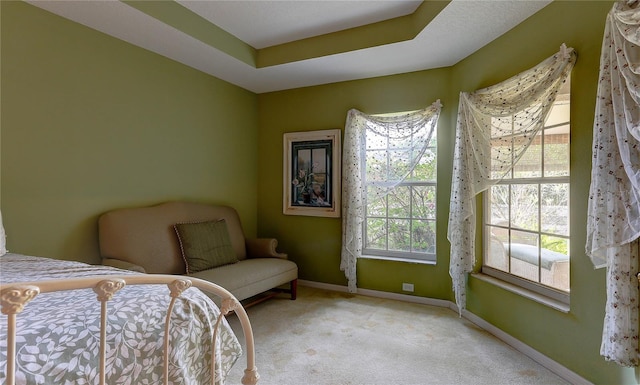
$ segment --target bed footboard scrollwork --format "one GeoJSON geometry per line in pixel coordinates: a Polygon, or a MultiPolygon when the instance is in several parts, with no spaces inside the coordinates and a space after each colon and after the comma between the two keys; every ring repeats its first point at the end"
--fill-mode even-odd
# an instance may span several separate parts
{"type": "Polygon", "coordinates": [[[16,318],[38,294],[81,289],[93,289],[101,306],[100,333],[99,384],[105,385],[108,314],[108,304],[123,287],[131,285],[167,285],[170,299],[165,318],[164,349],[164,384],[169,384],[169,353],[171,346],[169,335],[169,328],[171,324],[171,316],[175,303],[186,289],[194,287],[204,292],[221,298],[220,315],[216,318],[211,344],[211,384],[216,384],[215,353],[219,327],[224,316],[234,311],[241,324],[245,340],[246,368],[241,382],[245,385],[255,385],[260,378],[255,365],[255,351],[252,327],[245,309],[231,293],[222,287],[207,281],[195,278],[188,278],[171,275],[142,275],[104,276],[97,276],[60,280],[42,281],[0,285],[0,311],[7,316],[7,360],[5,377],[7,385],[14,385],[16,381],[16,318]]]}
{"type": "Polygon", "coordinates": [[[40,290],[36,285],[18,285],[6,288],[0,289],[0,311],[7,316],[7,329],[9,333],[7,340],[7,374],[6,372],[7,384],[11,385],[15,384],[15,367],[16,345],[16,337],[15,333],[16,327],[16,316],[25,309],[23,307],[40,293],[40,290]]]}

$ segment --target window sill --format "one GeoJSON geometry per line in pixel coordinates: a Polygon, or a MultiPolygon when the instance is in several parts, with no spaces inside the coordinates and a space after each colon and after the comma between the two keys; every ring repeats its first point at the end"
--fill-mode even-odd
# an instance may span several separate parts
{"type": "Polygon", "coordinates": [[[526,289],[521,287],[481,273],[473,273],[471,276],[485,282],[492,284],[501,288],[529,299],[536,302],[554,309],[563,313],[569,313],[570,309],[569,305],[555,299],[550,298],[546,296],[526,289]]]}
{"type": "Polygon", "coordinates": [[[417,264],[432,265],[436,265],[436,261],[416,259],[397,257],[385,256],[367,255],[363,255],[359,258],[366,259],[392,261],[410,263],[417,264]]]}

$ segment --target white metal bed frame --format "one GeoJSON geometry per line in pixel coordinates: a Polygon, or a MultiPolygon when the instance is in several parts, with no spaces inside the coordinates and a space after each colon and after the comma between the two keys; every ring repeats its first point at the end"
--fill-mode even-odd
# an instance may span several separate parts
{"type": "MultiPolygon", "coordinates": [[[[222,287],[207,281],[195,278],[178,277],[174,275],[145,274],[145,275],[112,275],[32,282],[0,284],[0,311],[7,316],[7,352],[6,385],[15,385],[16,333],[16,317],[33,298],[42,293],[80,289],[93,289],[101,306],[100,354],[99,371],[100,385],[105,385],[106,339],[107,315],[107,304],[119,290],[128,285],[164,284],[168,286],[171,298],[167,311],[165,322],[165,336],[169,337],[170,316],[176,299],[181,295],[183,291],[193,286],[207,293],[213,294],[221,298],[220,315],[216,321],[213,336],[211,369],[212,373],[212,385],[215,384],[215,343],[221,319],[231,312],[235,312],[239,319],[245,336],[247,365],[241,382],[245,385],[256,385],[260,377],[255,366],[255,349],[252,329],[245,309],[231,293],[222,287]]],[[[168,385],[169,338],[164,339],[164,384],[168,385]]]]}

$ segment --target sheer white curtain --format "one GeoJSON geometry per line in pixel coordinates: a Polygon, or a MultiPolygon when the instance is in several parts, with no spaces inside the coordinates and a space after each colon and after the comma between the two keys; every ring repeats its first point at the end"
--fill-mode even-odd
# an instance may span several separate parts
{"type": "Polygon", "coordinates": [[[461,314],[466,306],[466,285],[468,273],[472,272],[475,262],[475,196],[506,176],[517,161],[524,153],[541,129],[560,88],[567,80],[577,57],[572,48],[568,48],[563,44],[560,51],[534,67],[498,84],[471,93],[461,92],[460,97],[456,131],[448,235],[451,246],[450,272],[457,305],[461,314]]]}
{"type": "Polygon", "coordinates": [[[406,178],[415,167],[426,150],[437,124],[441,108],[440,100],[436,100],[430,107],[414,112],[390,117],[368,115],[354,109],[348,112],[344,133],[342,181],[342,208],[343,212],[342,233],[341,268],[348,280],[348,288],[350,292],[356,292],[357,286],[356,263],[358,258],[362,255],[363,241],[363,228],[365,216],[365,203],[367,199],[380,199],[406,178]],[[382,175],[381,186],[374,191],[367,192],[364,183],[367,149],[374,150],[376,160],[384,159],[383,164],[395,166],[377,170],[376,175],[382,175]]]}
{"type": "Polygon", "coordinates": [[[601,55],[600,72],[594,124],[592,171],[588,210],[586,251],[596,268],[606,267],[606,287],[607,293],[601,353],[606,359],[625,366],[638,366],[638,281],[635,275],[638,271],[638,239],[640,235],[640,47],[640,6],[638,1],[621,1],[614,4],[607,17],[601,55]]]}
{"type": "Polygon", "coordinates": [[[8,252],[6,248],[6,236],[2,221],[2,216],[0,211],[0,257],[8,252]]]}

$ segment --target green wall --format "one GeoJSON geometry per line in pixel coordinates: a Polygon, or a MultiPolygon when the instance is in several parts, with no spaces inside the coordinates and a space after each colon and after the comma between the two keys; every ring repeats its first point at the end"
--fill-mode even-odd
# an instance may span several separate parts
{"type": "Polygon", "coordinates": [[[599,355],[605,302],[605,270],[595,270],[585,254],[586,230],[586,216],[589,190],[593,124],[601,47],[606,15],[613,5],[611,1],[597,2],[593,1],[577,2],[560,1],[553,3],[502,37],[454,67],[454,88],[460,90],[473,90],[490,85],[528,68],[557,51],[562,42],[576,50],[578,57],[571,79],[571,231],[571,304],[569,314],[565,314],[505,291],[483,281],[472,278],[469,283],[468,309],[472,312],[565,366],[597,384],[636,383],[633,371],[604,361],[599,355]]]}
{"type": "Polygon", "coordinates": [[[1,202],[9,250],[21,253],[98,263],[97,219],[100,214],[114,208],[154,204],[173,199],[183,199],[232,205],[239,210],[246,233],[255,235],[257,226],[255,189],[257,177],[257,98],[255,94],[163,57],[21,2],[1,1],[2,90],[1,107],[1,202]]]}
{"type": "Polygon", "coordinates": [[[423,108],[439,98],[444,106],[439,124],[438,250],[438,264],[430,265],[372,260],[358,261],[358,281],[361,288],[401,293],[401,282],[414,282],[416,296],[453,300],[448,272],[449,245],[446,239],[454,132],[459,91],[470,91],[494,84],[534,65],[558,50],[563,42],[577,50],[578,60],[572,76],[572,214],[572,282],[571,311],[566,315],[472,277],[469,281],[468,310],[598,385],[636,383],[635,372],[604,361],[598,354],[605,300],[604,271],[594,270],[584,253],[586,215],[592,127],[604,19],[613,1],[556,1],[509,32],[454,67],[256,95],[195,70],[21,2],[0,1],[1,42],[0,197],[10,251],[98,263],[96,220],[100,214],[113,208],[153,204],[174,198],[233,205],[240,211],[246,233],[280,238],[280,248],[299,264],[301,279],[343,285],[347,282],[339,269],[341,219],[282,215],[282,134],[288,132],[343,128],[348,109],[356,108],[366,113],[385,113],[423,108]]]}
{"type": "Polygon", "coordinates": [[[590,171],[592,132],[600,54],[605,18],[613,1],[555,1],[517,27],[453,67],[440,69],[263,94],[259,95],[260,142],[259,158],[271,160],[259,163],[258,231],[276,234],[282,247],[300,266],[300,278],[332,284],[346,285],[344,274],[339,270],[341,231],[340,219],[288,216],[282,215],[282,134],[286,132],[343,128],[348,109],[356,108],[366,113],[383,113],[423,108],[439,97],[444,105],[438,129],[439,186],[438,191],[438,261],[435,266],[362,259],[358,261],[358,284],[360,288],[402,293],[401,282],[414,282],[417,296],[452,300],[451,281],[448,275],[449,245],[446,239],[454,135],[459,91],[471,91],[497,83],[533,66],[559,50],[561,43],[576,49],[579,58],[572,74],[572,107],[571,162],[572,166],[571,219],[572,226],[571,309],[569,313],[560,312],[472,277],[468,289],[468,310],[596,384],[636,384],[635,371],[605,361],[599,354],[605,298],[604,270],[594,270],[584,252],[587,207],[590,171]]]}
{"type": "MultiPolygon", "coordinates": [[[[439,98],[446,108],[454,103],[449,96],[451,68],[392,76],[277,92],[259,95],[260,143],[259,158],[273,160],[259,163],[259,186],[258,219],[259,233],[272,232],[278,237],[281,246],[299,266],[300,278],[310,280],[342,285],[347,284],[344,275],[339,269],[340,262],[341,222],[339,218],[326,218],[282,215],[282,168],[283,154],[282,143],[283,133],[291,132],[343,128],[348,110],[354,107],[366,113],[381,113],[414,110],[426,107],[439,98]]],[[[415,282],[416,295],[449,299],[450,281],[446,264],[429,265],[369,260],[359,260],[359,287],[398,292],[403,282],[415,282]]],[[[448,131],[452,132],[452,121],[449,113],[444,113],[439,122],[438,137],[441,145],[451,145],[448,131]]],[[[444,151],[439,154],[439,174],[446,180],[449,173],[447,165],[451,163],[451,155],[444,151]]],[[[437,198],[440,206],[448,205],[448,183],[441,183],[437,198]]],[[[442,238],[446,236],[447,217],[441,215],[438,219],[438,236],[442,238]]],[[[446,242],[439,242],[438,253],[446,253],[446,242]]]]}

